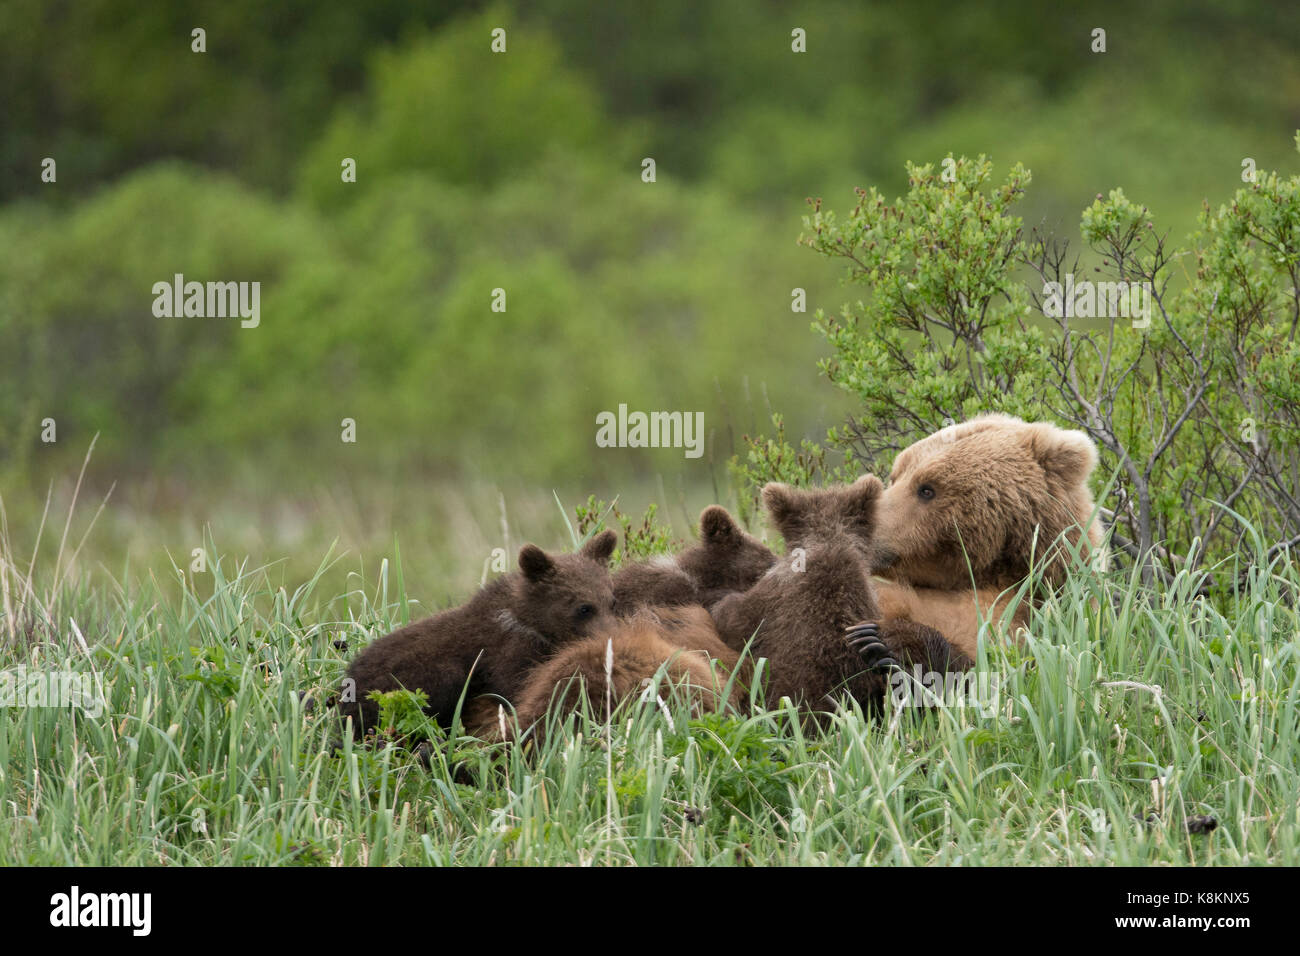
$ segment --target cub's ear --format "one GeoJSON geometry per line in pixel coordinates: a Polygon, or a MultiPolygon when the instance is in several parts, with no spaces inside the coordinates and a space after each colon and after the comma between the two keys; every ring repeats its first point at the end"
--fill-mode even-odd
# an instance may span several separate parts
{"type": "Polygon", "coordinates": [[[550,575],[555,569],[554,561],[542,549],[532,544],[526,544],[519,553],[518,563],[526,578],[531,581],[538,581],[550,575]]]}
{"type": "Polygon", "coordinates": [[[1029,426],[1027,440],[1029,449],[1049,477],[1065,485],[1076,486],[1085,483],[1098,462],[1097,450],[1092,440],[1082,431],[1061,429],[1049,423],[1034,423],[1029,426]]]}
{"type": "Polygon", "coordinates": [[[864,474],[847,487],[852,499],[856,502],[862,504],[869,504],[879,498],[883,491],[883,485],[879,478],[871,474],[864,474]]]}
{"type": "Polygon", "coordinates": [[[843,512],[845,519],[861,533],[870,535],[874,532],[877,506],[878,501],[883,491],[883,485],[876,476],[869,474],[862,476],[845,489],[843,512]]]}
{"type": "Polygon", "coordinates": [[[614,531],[607,529],[591,538],[583,547],[581,553],[585,556],[601,564],[605,564],[609,561],[617,542],[617,536],[614,531]]]}
{"type": "Polygon", "coordinates": [[[763,502],[770,518],[787,542],[796,534],[801,526],[805,503],[800,492],[787,484],[772,482],[764,486],[762,493],[763,502]]]}
{"type": "Polygon", "coordinates": [[[725,545],[739,539],[742,533],[739,527],[726,509],[717,505],[708,506],[701,514],[699,527],[701,538],[704,543],[717,546],[725,545]]]}

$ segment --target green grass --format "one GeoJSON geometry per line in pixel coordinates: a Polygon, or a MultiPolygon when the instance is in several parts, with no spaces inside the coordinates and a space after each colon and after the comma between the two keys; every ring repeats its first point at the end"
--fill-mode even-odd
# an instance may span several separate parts
{"type": "Polygon", "coordinates": [[[102,686],[105,710],[97,717],[67,708],[0,707],[0,862],[35,864],[745,864],[1224,864],[1300,862],[1300,707],[1297,696],[1300,626],[1293,606],[1300,575],[1290,562],[1252,571],[1240,596],[1209,601],[1194,596],[1200,581],[1184,575],[1156,592],[1142,592],[1123,572],[1076,580],[1040,613],[1025,647],[988,650],[982,664],[1000,674],[1000,704],[994,717],[963,708],[865,718],[855,711],[810,730],[784,711],[692,718],[683,704],[628,706],[607,724],[581,720],[577,732],[556,731],[542,748],[482,743],[456,735],[434,747],[428,766],[410,749],[329,748],[339,732],[326,711],[306,712],[299,693],[325,698],[358,648],[398,624],[407,605],[399,566],[384,563],[378,579],[352,573],[345,594],[321,591],[321,582],[348,570],[335,558],[291,588],[277,587],[269,569],[214,560],[205,574],[115,576],[104,570],[69,574],[60,582],[18,560],[7,543],[0,549],[0,667],[93,672],[102,686]],[[1210,834],[1188,833],[1187,820],[1203,814],[1218,820],[1210,834]]]}

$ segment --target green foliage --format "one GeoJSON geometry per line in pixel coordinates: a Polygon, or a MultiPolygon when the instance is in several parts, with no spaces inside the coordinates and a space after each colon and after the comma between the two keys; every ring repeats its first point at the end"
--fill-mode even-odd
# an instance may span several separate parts
{"type": "Polygon", "coordinates": [[[941,168],[908,165],[908,195],[891,205],[875,189],[858,191],[859,200],[843,223],[816,200],[800,241],[822,255],[847,262],[847,280],[868,287],[869,296],[832,317],[819,309],[814,327],[825,336],[834,353],[819,366],[831,381],[854,396],[860,408],[849,425],[848,445],[868,468],[888,472],[886,453],[900,449],[914,438],[980,411],[998,410],[1021,414],[1032,406],[1043,338],[1026,319],[1028,296],[1012,272],[1023,251],[1020,220],[1010,213],[1031,179],[1027,171],[1016,165],[1000,187],[987,189],[992,166],[983,156],[974,161],[949,157],[941,168]]]}
{"type": "Polygon", "coordinates": [[[275,188],[284,182],[286,163],[320,132],[338,101],[346,99],[362,80],[370,51],[411,31],[437,28],[470,4],[449,0],[423,9],[400,0],[377,0],[364,4],[285,0],[272,8],[253,0],[233,0],[215,7],[197,0],[181,0],[143,12],[122,0],[89,0],[56,10],[43,0],[13,0],[0,7],[0,61],[6,66],[6,136],[0,139],[0,197],[29,194],[44,187],[30,172],[42,156],[59,160],[59,190],[82,195],[139,165],[171,157],[233,172],[258,186],[275,188]],[[207,53],[191,52],[191,30],[200,26],[207,31],[207,53]]]}
{"type": "Polygon", "coordinates": [[[680,449],[595,451],[595,416],[602,409],[702,409],[706,417],[705,465],[728,457],[733,416],[746,409],[749,383],[785,383],[773,394],[796,420],[808,421],[820,400],[789,384],[790,355],[813,361],[813,342],[774,352],[762,336],[737,337],[722,316],[734,308],[773,321],[787,311],[795,249],[773,250],[759,225],[717,197],[694,195],[589,161],[554,157],[542,161],[540,180],[510,181],[484,195],[410,176],[394,180],[332,218],[294,203],[271,201],[228,179],[180,166],[157,167],[134,175],[65,214],[21,209],[0,215],[0,234],[14,249],[0,264],[0,330],[11,347],[0,354],[0,393],[20,415],[0,425],[15,440],[0,451],[14,465],[36,451],[82,453],[91,433],[101,432],[95,465],[102,470],[130,461],[200,472],[233,457],[256,460],[264,475],[338,470],[340,453],[372,470],[397,467],[460,474],[503,473],[527,483],[569,478],[586,462],[593,481],[641,468],[684,468],[680,449]],[[245,330],[234,319],[154,318],[152,285],[181,272],[190,280],[261,281],[261,325],[245,330]],[[48,415],[59,422],[60,445],[41,446],[39,422],[48,415]],[[341,419],[358,422],[357,446],[339,444],[341,419]],[[618,207],[645,227],[631,232],[604,212],[618,207]],[[507,289],[507,313],[491,312],[492,289],[507,289]],[[740,240],[725,239],[740,224],[740,240]]]}
{"type": "MultiPolygon", "coordinates": [[[[1085,26],[1063,31],[1038,4],[1015,0],[1015,16],[922,3],[881,10],[842,0],[784,11],[731,0],[707,6],[672,0],[644,18],[593,0],[506,6],[286,1],[273,11],[239,0],[215,10],[186,0],[142,17],[120,0],[86,0],[52,16],[41,0],[15,0],[0,9],[0,51],[10,90],[0,176],[0,221],[0,402],[0,452],[6,472],[26,477],[101,432],[97,469],[209,473],[239,457],[273,480],[409,468],[454,477],[507,474],[538,484],[581,474],[584,483],[688,466],[701,487],[777,407],[800,439],[847,409],[862,382],[820,395],[791,374],[817,355],[788,306],[791,288],[804,288],[813,306],[828,301],[830,272],[787,246],[788,220],[801,196],[834,193],[864,179],[898,185],[902,157],[984,149],[989,142],[1051,174],[1018,209],[1027,221],[1060,221],[1091,183],[1117,179],[1164,211],[1211,193],[1247,152],[1264,165],[1283,161],[1269,135],[1284,120],[1299,67],[1282,38],[1294,34],[1295,11],[1260,3],[1251,18],[1164,2],[1125,13],[1158,40],[1135,58],[1118,46],[1101,61],[1087,51],[1085,26]],[[589,420],[624,400],[632,407],[704,409],[708,426],[707,478],[665,451],[595,452],[589,420]],[[148,286],[179,271],[194,279],[262,280],[264,326],[240,332],[206,320],[153,321],[148,286]],[[34,436],[45,416],[58,420],[62,444],[44,448],[34,436]],[[359,446],[339,449],[339,421],[357,419],[359,446]],[[790,52],[792,21],[807,31],[808,54],[790,52]],[[39,182],[43,157],[59,160],[58,184],[39,182]],[[640,182],[639,160],[657,158],[659,182],[640,182]],[[507,29],[508,53],[492,54],[490,28],[507,29]],[[189,30],[207,29],[208,53],[191,53],[189,30]],[[485,306],[493,288],[508,290],[508,313],[485,306]],[[358,182],[340,182],[342,158],[358,160],[358,182]]],[[[969,399],[934,380],[922,355],[916,393],[903,402],[939,422],[969,399]]],[[[991,332],[982,371],[1013,370],[1032,343],[991,332]]],[[[969,169],[951,196],[919,186],[960,216],[974,199],[969,169]]],[[[945,262],[933,254],[913,278],[946,283],[945,262]]],[[[1268,357],[1260,373],[1281,382],[1288,353],[1268,357]]],[[[912,239],[955,237],[950,222],[936,221],[912,239]]],[[[864,353],[861,367],[838,370],[848,381],[880,365],[864,353]]]]}
{"type": "Polygon", "coordinates": [[[739,512],[742,521],[748,524],[762,514],[761,488],[769,482],[781,482],[797,487],[808,487],[815,484],[851,481],[856,475],[851,452],[841,466],[831,466],[826,461],[827,449],[807,439],[802,439],[797,449],[786,438],[784,418],[780,413],[774,413],[771,419],[776,438],[752,438],[746,434],[747,451],[744,462],[736,455],[728,465],[734,486],[749,493],[740,495],[739,512]]]}
{"type": "Polygon", "coordinates": [[[682,543],[674,538],[671,527],[657,522],[658,504],[651,502],[639,522],[618,510],[615,503],[608,503],[589,496],[587,503],[575,507],[578,538],[585,540],[610,526],[622,531],[620,538],[621,546],[615,549],[612,565],[616,568],[625,563],[631,563],[662,554],[669,554],[681,549],[682,543]]]}
{"type": "Polygon", "coordinates": [[[219,701],[229,700],[237,695],[239,689],[240,673],[237,669],[233,670],[228,666],[226,648],[221,645],[213,645],[208,647],[191,649],[199,665],[194,671],[180,675],[182,680],[194,681],[200,684],[219,701]]]}
{"type": "Polygon", "coordinates": [[[773,813],[787,815],[791,806],[790,779],[793,775],[790,748],[783,740],[771,738],[769,724],[725,714],[710,714],[684,723],[682,730],[665,738],[665,755],[685,757],[692,750],[694,758],[710,768],[707,805],[716,813],[737,814],[748,821],[761,820],[773,813]]]}
{"type": "Polygon", "coordinates": [[[1084,408],[1073,417],[1090,422],[1099,439],[1118,460],[1127,493],[1137,501],[1134,541],[1156,541],[1180,553],[1199,546],[1215,556],[1245,547],[1246,526],[1234,516],[1246,516],[1250,529],[1270,543],[1293,538],[1300,529],[1300,507],[1293,490],[1300,449],[1300,395],[1293,373],[1300,359],[1296,338],[1300,296],[1300,177],[1259,170],[1253,183],[1238,190],[1231,203],[1202,213],[1201,228],[1190,238],[1194,271],[1179,266],[1182,253],[1167,248],[1149,212],[1116,189],[1083,212],[1082,232],[1115,278],[1148,283],[1153,292],[1149,329],[1113,331],[1104,348],[1096,335],[1067,336],[1062,371],[1068,379],[1068,397],[1084,408]]]}
{"type": "Polygon", "coordinates": [[[370,87],[363,102],[339,111],[303,163],[301,186],[316,204],[332,208],[388,188],[394,176],[419,172],[445,183],[492,186],[535,166],[550,148],[587,153],[611,137],[592,89],[566,66],[557,47],[546,33],[515,28],[510,12],[498,6],[452,24],[434,36],[376,54],[370,68],[370,87]],[[492,28],[508,26],[506,54],[493,53],[489,44],[492,28]],[[356,184],[341,184],[341,158],[353,157],[359,166],[356,184]]]}
{"type": "MultiPolygon", "coordinates": [[[[0,259],[0,288],[4,288],[0,333],[8,347],[0,353],[0,380],[22,414],[14,430],[30,444],[39,433],[38,422],[47,415],[59,421],[61,439],[78,438],[76,455],[82,454],[91,433],[102,433],[97,452],[106,460],[118,461],[165,453],[178,442],[188,446],[195,436],[185,434],[183,424],[208,411],[218,422],[239,406],[226,405],[222,415],[206,404],[213,388],[230,375],[231,346],[240,331],[237,319],[157,319],[153,314],[153,285],[181,272],[189,279],[278,277],[295,273],[305,263],[330,257],[311,218],[259,197],[226,176],[201,175],[178,165],[165,165],[131,176],[68,214],[23,215],[11,225],[0,215],[0,229],[11,241],[8,254],[0,259]],[[167,209],[166,223],[158,221],[158,208],[167,209]]],[[[264,297],[262,310],[276,307],[264,297]]]]}
{"type": "MultiPolygon", "coordinates": [[[[0,707],[0,859],[59,865],[642,864],[1190,865],[1295,864],[1300,855],[1300,667],[1296,564],[1258,557],[1240,595],[1220,607],[1200,597],[1206,575],[1185,572],[1148,590],[1126,573],[1074,579],[1042,608],[1024,648],[986,647],[980,671],[998,679],[996,707],[937,708],[916,719],[874,721],[852,711],[806,728],[788,711],[696,716],[672,694],[659,706],[622,708],[609,723],[584,719],[537,742],[491,744],[435,733],[428,748],[339,740],[338,719],[328,708],[305,711],[300,693],[323,699],[343,675],[348,655],[330,637],[342,632],[354,647],[400,622],[400,601],[374,588],[320,593],[318,576],[282,592],[263,569],[218,576],[211,591],[130,576],[67,582],[56,602],[91,642],[59,628],[40,643],[41,666],[95,674],[103,695],[100,716],[64,707],[0,707]],[[235,678],[229,696],[186,678],[201,652],[235,678]],[[1188,833],[1188,822],[1205,813],[1219,821],[1213,835],[1188,833]]],[[[400,692],[386,697],[385,725],[404,732],[419,731],[419,696],[400,692]]],[[[0,643],[0,671],[33,664],[22,636],[0,643]]],[[[0,575],[16,567],[6,552],[0,575]]]]}
{"type": "Polygon", "coordinates": [[[389,692],[373,691],[367,696],[379,705],[378,734],[404,741],[428,736],[430,729],[435,726],[424,711],[428,703],[428,695],[422,690],[397,689],[389,692]]]}
{"type": "Polygon", "coordinates": [[[1221,205],[1217,211],[1204,210],[1196,251],[1197,281],[1191,286],[1187,308],[1215,317],[1210,330],[1220,334],[1217,349],[1225,379],[1232,375],[1250,384],[1250,391],[1233,388],[1231,400],[1222,409],[1224,421],[1251,419],[1278,452],[1292,452],[1300,442],[1300,381],[1295,373],[1300,366],[1300,296],[1296,291],[1300,284],[1300,176],[1283,177],[1277,172],[1260,170],[1253,184],[1238,190],[1230,204],[1221,205]]]}
{"type": "MultiPolygon", "coordinates": [[[[832,348],[819,366],[831,381],[853,396],[858,410],[829,443],[845,453],[845,466],[887,474],[896,451],[947,424],[990,411],[1048,420],[1087,431],[1103,451],[1095,487],[1106,492],[1120,549],[1149,566],[1152,556],[1167,567],[1176,553],[1198,563],[1240,551],[1249,532],[1281,547],[1300,533],[1300,504],[1292,491],[1300,457],[1300,392],[1291,373],[1300,359],[1300,177],[1265,172],[1216,213],[1206,210],[1191,250],[1197,268],[1178,285],[1174,266],[1185,256],[1156,232],[1152,213],[1116,188],[1083,211],[1081,233],[1100,264],[1076,279],[1065,244],[1037,232],[1026,243],[1019,219],[1009,212],[1029,184],[1029,173],[1017,164],[1000,187],[989,188],[990,162],[948,157],[940,167],[909,165],[909,192],[891,205],[875,189],[858,191],[859,201],[844,221],[815,201],[801,241],[824,256],[847,263],[847,281],[865,287],[866,296],[832,319],[819,309],[815,325],[832,348]],[[1022,275],[1026,265],[1041,283],[1041,294],[1022,275]]],[[[777,439],[751,441],[746,464],[733,463],[733,473],[752,495],[763,480],[831,480],[822,448],[807,442],[795,453],[776,418],[777,439]]]]}

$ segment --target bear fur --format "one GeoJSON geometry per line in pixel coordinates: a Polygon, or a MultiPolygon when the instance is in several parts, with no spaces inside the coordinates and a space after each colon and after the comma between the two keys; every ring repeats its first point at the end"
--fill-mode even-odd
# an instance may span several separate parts
{"type": "Polygon", "coordinates": [[[770,518],[785,540],[788,553],[749,591],[727,597],[712,610],[721,637],[734,651],[749,647],[752,657],[768,659],[765,699],[770,708],[785,696],[806,710],[831,710],[843,695],[849,695],[864,706],[878,709],[888,686],[886,664],[921,665],[926,670],[967,669],[972,663],[935,631],[911,621],[881,622],[869,561],[876,531],[876,512],[883,485],[870,474],[849,485],[802,491],[775,482],[763,488],[763,499],[770,518]],[[848,631],[863,639],[851,641],[848,631]]]}
{"type": "Polygon", "coordinates": [[[916,588],[904,582],[878,577],[875,582],[882,618],[887,621],[914,621],[941,632],[954,647],[973,660],[977,655],[978,635],[981,622],[988,622],[997,634],[1004,625],[1013,636],[1028,627],[1030,603],[1021,600],[1019,589],[1000,591],[995,588],[948,590],[933,588],[916,588]]]}
{"type": "MultiPolygon", "coordinates": [[[[616,613],[628,622],[603,627],[601,634],[565,648],[532,673],[514,705],[518,728],[536,725],[551,706],[572,712],[586,695],[592,713],[607,716],[610,707],[639,692],[663,668],[667,682],[687,691],[704,709],[715,709],[724,702],[712,662],[720,663],[722,678],[736,670],[739,656],[721,640],[705,608],[731,593],[748,589],[776,563],[776,557],[764,544],[744,532],[723,506],[711,505],[700,514],[700,542],[675,556],[663,556],[625,566],[613,575],[616,613]],[[607,688],[604,654],[613,641],[612,688],[607,688]]],[[[733,690],[744,688],[744,669],[733,683],[733,690]]],[[[489,715],[494,725],[501,721],[496,711],[489,715]]]]}
{"type": "Polygon", "coordinates": [[[629,616],[644,608],[690,605],[709,606],[731,593],[748,589],[775,563],[776,557],[765,545],[742,530],[725,508],[713,504],[700,513],[700,543],[674,556],[666,555],[622,567],[612,576],[617,610],[620,615],[629,616]]]}
{"type": "Polygon", "coordinates": [[[877,583],[886,619],[911,619],[940,629],[959,650],[974,657],[980,616],[997,620],[1014,605],[1013,628],[1026,624],[1029,606],[1018,602],[1016,592],[1036,565],[1048,587],[1060,584],[1073,563],[1072,550],[1101,556],[1102,531],[1087,482],[1097,462],[1097,450],[1086,434],[1043,422],[1029,423],[1004,414],[988,414],[946,428],[907,447],[895,459],[888,487],[881,496],[873,565],[886,580],[877,583]]]}
{"type": "Polygon", "coordinates": [[[565,715],[578,711],[585,700],[592,715],[607,719],[612,708],[628,698],[641,694],[662,669],[665,683],[687,693],[698,709],[711,711],[739,703],[743,685],[743,674],[729,682],[729,676],[738,669],[739,655],[722,642],[707,611],[703,607],[686,605],[642,610],[628,619],[603,626],[598,634],[569,645],[533,671],[516,699],[515,715],[519,729],[533,728],[540,736],[545,715],[552,708],[565,715]],[[606,666],[607,654],[611,656],[608,672],[606,666]]]}
{"type": "Polygon", "coordinates": [[[359,736],[376,725],[379,706],[367,698],[370,691],[423,690],[428,696],[427,713],[447,727],[463,695],[468,704],[481,694],[514,698],[533,668],[565,644],[585,637],[613,618],[614,594],[608,564],[617,539],[611,530],[595,536],[574,554],[548,554],[531,543],[519,552],[519,569],[486,585],[466,604],[411,624],[374,641],[353,660],[345,676],[353,682],[351,700],[338,702],[343,717],[352,717],[353,733],[359,736]]]}

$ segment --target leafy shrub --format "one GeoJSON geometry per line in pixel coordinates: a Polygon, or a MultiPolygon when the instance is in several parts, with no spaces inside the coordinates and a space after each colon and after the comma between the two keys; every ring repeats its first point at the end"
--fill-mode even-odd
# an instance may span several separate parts
{"type": "MultiPolygon", "coordinates": [[[[1029,172],[1016,165],[1001,185],[990,187],[990,162],[949,157],[940,167],[909,165],[909,193],[891,205],[875,190],[859,190],[859,201],[843,221],[815,201],[801,241],[824,256],[847,262],[848,281],[867,287],[867,296],[831,318],[819,310],[814,326],[832,346],[821,371],[855,398],[859,409],[842,430],[831,429],[829,443],[844,454],[846,468],[888,473],[893,452],[945,425],[994,410],[1086,430],[1103,452],[1096,481],[1117,546],[1153,574],[1172,564],[1197,565],[1239,552],[1249,535],[1263,535],[1268,557],[1300,540],[1300,506],[1293,477],[1300,472],[1300,390],[1293,374],[1300,361],[1300,177],[1263,173],[1214,213],[1207,207],[1189,248],[1196,271],[1177,284],[1173,267],[1183,255],[1156,232],[1150,212],[1116,189],[1083,212],[1082,233],[1098,263],[1089,274],[1069,259],[1068,244],[1037,232],[1027,239],[1012,209],[1030,182],[1029,172]],[[1060,297],[1085,305],[1079,293],[1096,293],[1095,303],[1076,318],[1060,297]]],[[[782,437],[779,419],[777,439],[751,439],[747,461],[732,468],[751,487],[770,479],[807,481],[828,473],[822,449],[807,442],[798,452],[782,437]]]]}
{"type": "Polygon", "coordinates": [[[451,183],[489,187],[534,164],[553,146],[583,153],[610,138],[596,95],[566,64],[547,33],[517,28],[510,14],[499,7],[452,23],[435,35],[422,37],[399,48],[379,50],[371,64],[369,89],[362,102],[338,112],[303,164],[301,182],[314,202],[331,208],[384,188],[392,175],[417,172],[451,183]],[[343,157],[357,159],[357,183],[343,187],[340,176],[343,157]],[[492,29],[507,26],[507,53],[494,54],[490,47],[492,29]]]}
{"type": "Polygon", "coordinates": [[[659,523],[657,519],[658,504],[650,503],[639,523],[618,510],[615,503],[607,503],[590,495],[586,504],[576,506],[577,532],[580,539],[585,540],[609,526],[621,530],[620,545],[614,553],[613,566],[642,560],[661,554],[668,554],[681,549],[683,543],[673,538],[671,527],[659,523]]]}

